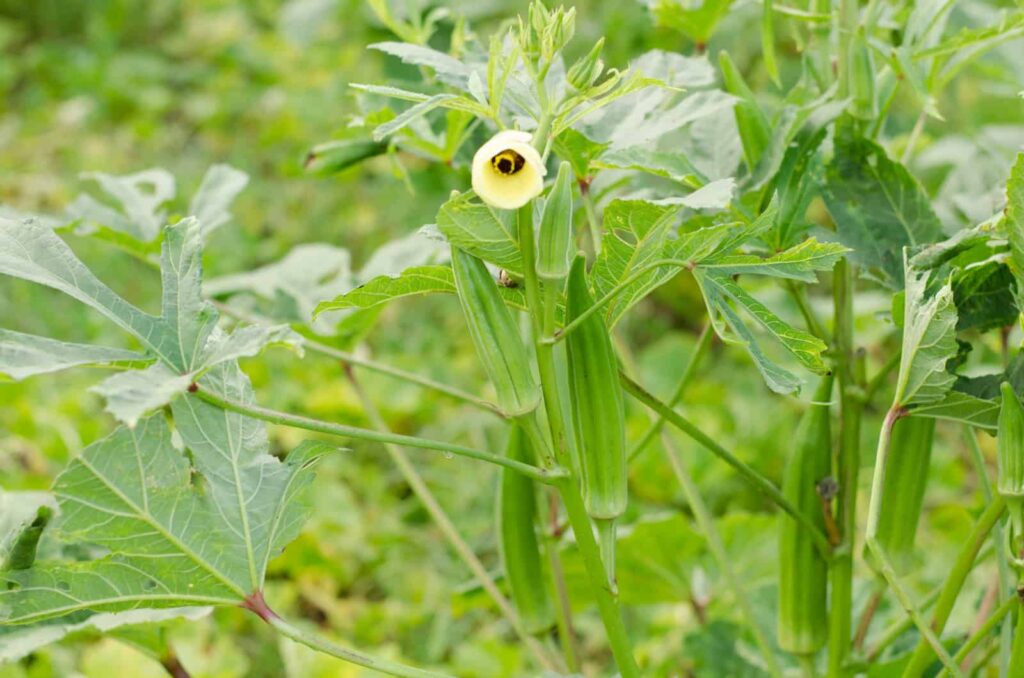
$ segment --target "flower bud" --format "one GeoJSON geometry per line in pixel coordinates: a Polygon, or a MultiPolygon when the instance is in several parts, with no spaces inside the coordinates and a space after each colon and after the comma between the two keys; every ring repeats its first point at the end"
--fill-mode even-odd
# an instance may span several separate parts
{"type": "Polygon", "coordinates": [[[580,91],[587,89],[598,79],[604,70],[604,64],[600,57],[604,42],[604,38],[602,36],[588,54],[578,60],[569,70],[567,74],[567,80],[571,86],[580,91]]]}

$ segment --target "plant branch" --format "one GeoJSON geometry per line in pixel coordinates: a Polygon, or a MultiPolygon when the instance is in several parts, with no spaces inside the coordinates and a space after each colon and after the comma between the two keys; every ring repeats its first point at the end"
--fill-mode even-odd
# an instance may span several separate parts
{"type": "Polygon", "coordinates": [[[564,469],[543,469],[484,451],[455,444],[399,434],[381,432],[363,428],[333,423],[278,411],[256,405],[225,398],[196,385],[195,395],[215,406],[268,422],[340,437],[360,439],[375,442],[397,444],[415,448],[432,450],[482,461],[512,469],[545,484],[552,484],[565,475],[564,469]]]}
{"type": "Polygon", "coordinates": [[[805,515],[789,502],[778,488],[769,480],[746,464],[707,435],[628,376],[620,372],[620,379],[627,393],[661,416],[671,424],[735,469],[744,479],[764,494],[808,531],[819,551],[826,560],[832,557],[832,549],[825,534],[805,515]]]}
{"type": "MultiPolygon", "coordinates": [[[[1019,603],[1019,598],[1015,595],[1008,597],[965,642],[959,649],[953,658],[958,664],[963,664],[970,654],[991,632],[996,626],[1000,624],[1019,603]]],[[[948,676],[948,672],[944,670],[938,674],[937,678],[943,678],[948,676]]]]}
{"type": "Polygon", "coordinates": [[[342,646],[316,633],[299,628],[275,615],[266,620],[274,628],[283,635],[316,651],[336,657],[354,664],[394,676],[405,678],[454,678],[450,675],[416,668],[388,660],[369,656],[342,646]]]}

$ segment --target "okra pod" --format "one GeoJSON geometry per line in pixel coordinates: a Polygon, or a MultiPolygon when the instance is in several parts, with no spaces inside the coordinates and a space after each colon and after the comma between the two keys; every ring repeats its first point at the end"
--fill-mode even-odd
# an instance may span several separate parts
{"type": "MultiPolygon", "coordinates": [[[[498,499],[498,517],[500,541],[500,554],[512,599],[527,632],[534,634],[543,633],[554,625],[554,610],[546,584],[536,529],[537,501],[533,480],[510,469],[503,469],[498,499]]],[[[509,458],[528,463],[535,461],[528,439],[518,425],[511,427],[506,453],[509,458]]]]}
{"type": "MultiPolygon", "coordinates": [[[[619,364],[601,313],[592,313],[566,339],[573,424],[581,470],[583,497],[588,514],[595,520],[610,581],[614,587],[614,522],[626,509],[628,499],[623,396],[619,381],[619,364]]],[[[578,255],[572,264],[567,284],[566,321],[570,322],[584,313],[594,302],[587,285],[584,258],[578,255]]]]}
{"type": "MultiPolygon", "coordinates": [[[[784,514],[779,517],[779,599],[777,632],[779,645],[783,650],[798,655],[812,655],[824,645],[827,635],[827,564],[813,543],[807,531],[790,516],[784,514]]],[[[832,389],[832,376],[823,378],[814,396],[814,403],[802,416],[795,438],[795,446],[786,468],[782,489],[785,496],[796,508],[807,515],[820,530],[824,528],[824,512],[817,490],[817,484],[831,473],[831,429],[829,401],[832,389]]]]}
{"type": "Polygon", "coordinates": [[[770,140],[770,126],[767,118],[757,104],[754,96],[739,70],[727,52],[723,51],[719,53],[719,64],[722,72],[724,89],[739,99],[735,104],[734,113],[746,164],[749,170],[753,171],[770,140]]]}
{"type": "Polygon", "coordinates": [[[572,172],[570,163],[563,161],[560,165],[556,179],[544,205],[540,224],[536,254],[536,268],[538,276],[544,281],[558,281],[564,279],[569,271],[574,253],[572,219],[572,172]]]}
{"type": "Polygon", "coordinates": [[[1020,576],[1024,578],[1024,411],[1016,394],[1009,383],[1003,382],[1001,386],[1002,399],[999,416],[997,436],[998,492],[1006,500],[1009,523],[1006,533],[1008,558],[1020,576]]]}
{"type": "Polygon", "coordinates": [[[850,93],[852,99],[851,112],[855,117],[870,120],[877,116],[876,103],[876,89],[874,65],[870,46],[862,33],[857,33],[851,40],[849,45],[850,55],[849,63],[850,93]]]}
{"type": "Polygon", "coordinates": [[[923,504],[934,437],[935,419],[920,417],[901,417],[893,428],[883,489],[877,539],[883,550],[887,553],[898,572],[904,573],[912,564],[915,537],[923,504]]]}
{"type": "Polygon", "coordinates": [[[532,371],[527,352],[514,319],[501,297],[495,280],[481,260],[456,247],[452,247],[452,264],[457,291],[476,351],[496,391],[499,408],[509,416],[519,416],[530,412],[538,406],[541,393],[532,371]]]}

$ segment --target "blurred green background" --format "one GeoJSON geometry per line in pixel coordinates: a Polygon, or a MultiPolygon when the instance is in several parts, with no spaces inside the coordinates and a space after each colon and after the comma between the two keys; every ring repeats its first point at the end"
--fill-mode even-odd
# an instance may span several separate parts
{"type": "MultiPolygon", "coordinates": [[[[467,172],[405,156],[380,157],[328,179],[304,173],[303,160],[312,145],[339,135],[363,113],[348,84],[383,81],[407,68],[365,45],[394,38],[364,3],[348,0],[0,0],[0,203],[28,213],[59,214],[90,183],[81,173],[96,171],[118,174],[161,166],[176,176],[179,196],[190,196],[209,164],[228,163],[250,174],[250,184],[234,205],[234,219],[211,238],[204,262],[209,276],[241,271],[274,261],[302,242],[325,242],[350,249],[356,267],[379,245],[430,222],[451,189],[468,186],[467,172]]],[[[378,446],[357,444],[321,464],[315,491],[316,513],[297,542],[274,565],[268,593],[275,606],[311,620],[353,646],[482,678],[527,675],[528,658],[378,446]]],[[[741,658],[749,640],[733,621],[737,616],[662,456],[652,448],[633,469],[631,515],[644,517],[629,531],[623,594],[628,614],[640,655],[656,675],[737,676],[759,674],[741,658]]],[[[0,384],[0,476],[4,489],[45,489],[68,457],[115,427],[98,396],[87,392],[97,375],[74,372],[0,384]]],[[[764,473],[779,479],[800,403],[770,394],[744,354],[717,344],[685,401],[691,418],[764,473]]],[[[211,618],[172,627],[173,644],[194,677],[351,677],[371,674],[281,641],[243,611],[220,610],[211,618]]],[[[483,382],[453,297],[392,304],[366,342],[375,358],[477,392],[483,382]]],[[[767,626],[773,615],[774,524],[768,504],[690,442],[680,440],[767,626]]],[[[688,276],[681,276],[635,313],[626,329],[646,384],[664,395],[680,374],[704,319],[703,305],[688,276]]],[[[244,364],[264,405],[366,426],[357,398],[332,361],[275,350],[244,364]]],[[[916,576],[922,589],[939,576],[980,501],[959,428],[940,426],[923,536],[930,552],[916,576]]],[[[385,417],[395,430],[501,449],[503,429],[490,417],[404,383],[360,373],[385,417]]],[[[493,516],[496,476],[489,467],[413,453],[428,482],[486,565],[498,568],[493,516]]],[[[642,2],[579,2],[575,53],[584,53],[601,34],[607,36],[606,61],[617,68],[650,48],[693,53],[702,47],[677,31],[656,25],[642,2]]],[[[70,299],[25,283],[0,278],[0,326],[59,338],[119,345],[121,333],[70,299]]],[[[159,665],[117,640],[84,637],[42,650],[18,665],[0,666],[0,678],[162,676],[159,665]]],[[[940,135],[967,139],[972,150],[994,143],[978,131],[997,124],[1015,138],[1023,110],[1014,98],[1022,83],[992,68],[983,84],[961,77],[948,90],[947,120],[940,135]]],[[[104,280],[133,302],[151,310],[160,294],[156,272],[115,248],[72,236],[68,241],[104,280]]],[[[726,47],[748,73],[755,90],[766,91],[768,80],[758,60],[759,4],[737,2],[716,33],[708,51],[726,47]]],[[[526,3],[478,0],[444,4],[484,38],[526,3]]],[[[860,315],[861,342],[872,345],[871,366],[880,363],[890,328],[876,320],[888,300],[867,294],[860,315]]],[[[592,612],[581,608],[578,621],[592,670],[606,665],[601,628],[592,612]]],[[[910,101],[897,103],[888,133],[897,145],[918,114],[910,101]]],[[[918,169],[935,195],[952,173],[940,162],[918,169]]],[[[272,434],[279,451],[291,448],[306,434],[276,428],[272,434]]],[[[629,426],[634,437],[645,428],[645,413],[632,408],[629,426]]],[[[865,458],[878,424],[874,412],[865,429],[865,458]]],[[[409,2],[398,14],[421,15],[426,3],[409,2]]],[[[452,22],[444,18],[435,41],[443,48],[452,22]]],[[[974,604],[983,586],[976,581],[962,599],[974,604]]],[[[569,558],[570,579],[582,570],[569,558]]]]}

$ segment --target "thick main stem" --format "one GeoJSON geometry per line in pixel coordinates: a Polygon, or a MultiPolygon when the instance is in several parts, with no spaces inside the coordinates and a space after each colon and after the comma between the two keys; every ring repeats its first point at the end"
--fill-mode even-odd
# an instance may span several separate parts
{"type": "MultiPolygon", "coordinates": [[[[542,341],[542,335],[552,330],[554,315],[549,311],[554,299],[550,290],[546,300],[542,299],[536,269],[532,215],[532,207],[528,204],[519,210],[519,237],[528,305],[531,311],[534,339],[545,407],[556,460],[565,468],[571,468],[568,452],[553,350],[553,346],[542,341]]],[[[568,516],[607,635],[613,655],[623,678],[639,678],[639,670],[634,659],[632,647],[617,602],[610,589],[605,568],[589,517],[585,510],[577,480],[572,476],[559,482],[557,486],[568,516]]]]}
{"type": "Polygon", "coordinates": [[[855,354],[853,335],[853,297],[854,273],[848,261],[842,260],[836,266],[834,277],[834,320],[833,335],[835,343],[837,382],[839,386],[840,410],[839,444],[835,467],[839,488],[836,503],[836,515],[842,541],[830,563],[829,574],[831,592],[829,612],[828,678],[841,678],[844,674],[844,666],[849,656],[852,640],[852,626],[853,556],[855,549],[856,519],[856,505],[860,463],[860,427],[863,402],[856,397],[855,354]]]}
{"type": "MultiPolygon", "coordinates": [[[[421,476],[402,449],[392,444],[385,444],[385,448],[399,471],[456,553],[495,603],[516,634],[544,669],[555,670],[555,664],[541,644],[526,631],[519,616],[511,604],[499,590],[474,552],[464,540],[421,476]]],[[[350,368],[347,375],[359,398],[365,412],[372,425],[378,430],[387,431],[387,423],[350,368]]]]}

